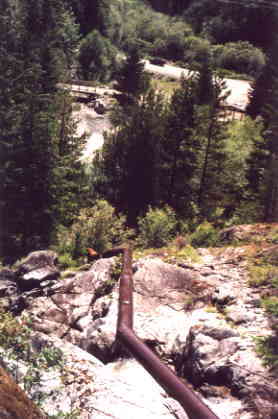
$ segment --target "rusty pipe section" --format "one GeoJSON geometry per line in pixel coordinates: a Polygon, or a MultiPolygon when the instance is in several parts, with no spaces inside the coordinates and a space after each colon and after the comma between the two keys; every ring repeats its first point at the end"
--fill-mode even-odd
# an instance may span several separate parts
{"type": "Polygon", "coordinates": [[[131,329],[133,328],[133,291],[132,268],[132,251],[130,247],[123,249],[123,267],[120,279],[119,298],[118,324],[117,329],[118,331],[122,324],[131,329]]]}
{"type": "Polygon", "coordinates": [[[119,307],[117,331],[117,340],[123,344],[152,376],[165,390],[169,396],[177,400],[182,406],[190,419],[219,419],[199,398],[196,394],[179,379],[172,370],[163,363],[136,335],[132,330],[133,320],[133,304],[132,295],[133,291],[132,270],[132,251],[129,247],[123,250],[123,267],[120,280],[119,301],[119,307]]]}

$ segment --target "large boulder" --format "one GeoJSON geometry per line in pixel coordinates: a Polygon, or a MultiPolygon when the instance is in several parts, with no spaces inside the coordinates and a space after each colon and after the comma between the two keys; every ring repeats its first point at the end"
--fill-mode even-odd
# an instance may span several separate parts
{"type": "Polygon", "coordinates": [[[10,269],[6,268],[0,270],[0,298],[5,297],[9,297],[17,294],[18,290],[16,282],[16,277],[15,272],[10,269]]]}
{"type": "Polygon", "coordinates": [[[56,266],[57,260],[58,260],[56,252],[45,250],[30,253],[22,262],[18,265],[16,273],[18,278],[18,285],[21,291],[27,291],[37,287],[45,287],[50,285],[52,281],[56,281],[59,277],[60,273],[56,266]]]}
{"type": "Polygon", "coordinates": [[[218,330],[202,325],[192,327],[186,341],[183,354],[180,360],[179,371],[181,375],[188,378],[196,387],[201,387],[207,383],[211,385],[225,386],[231,389],[232,394],[240,398],[248,398],[253,392],[254,385],[256,384],[258,375],[265,376],[265,371],[260,361],[252,349],[231,329],[218,330]]]}
{"type": "MultiPolygon", "coordinates": [[[[186,309],[188,301],[199,292],[198,297],[204,296],[211,291],[210,285],[196,273],[164,262],[157,258],[144,258],[135,263],[133,267],[136,272],[133,276],[134,288],[133,298],[134,302],[134,329],[140,338],[165,360],[175,358],[177,352],[183,348],[176,345],[177,340],[185,342],[191,323],[191,314],[186,309]]],[[[99,358],[104,362],[108,362],[115,357],[114,346],[116,335],[118,304],[118,288],[109,296],[102,297],[94,306],[94,319],[87,331],[82,347],[99,358]]]]}
{"type": "Polygon", "coordinates": [[[17,275],[21,276],[34,270],[39,269],[46,267],[55,267],[57,263],[58,259],[57,255],[55,252],[47,250],[42,250],[40,251],[36,251],[29,254],[22,262],[18,264],[17,269],[17,275]]]}
{"type": "Polygon", "coordinates": [[[36,296],[25,293],[21,296],[21,300],[26,297],[27,301],[25,301],[26,309],[23,314],[29,314],[32,319],[32,326],[35,330],[49,334],[53,334],[59,337],[63,336],[69,341],[82,346],[87,335],[87,330],[91,325],[96,314],[96,308],[94,311],[94,305],[101,296],[109,293],[114,284],[111,278],[111,274],[114,263],[114,259],[101,259],[96,262],[88,271],[76,273],[73,277],[62,279],[53,286],[47,290],[47,295],[42,295],[36,296]]]}
{"type": "Polygon", "coordinates": [[[137,293],[148,298],[153,297],[166,304],[175,304],[175,305],[183,308],[185,303],[185,298],[186,296],[202,295],[204,299],[211,290],[211,288],[206,280],[194,269],[186,269],[164,262],[158,258],[147,257],[139,260],[134,266],[135,270],[134,278],[134,288],[137,293]]]}

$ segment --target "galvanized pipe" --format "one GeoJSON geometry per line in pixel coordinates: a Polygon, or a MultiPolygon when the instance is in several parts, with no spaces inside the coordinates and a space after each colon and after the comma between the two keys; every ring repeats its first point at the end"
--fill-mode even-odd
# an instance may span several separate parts
{"type": "Polygon", "coordinates": [[[170,368],[165,365],[161,361],[135,334],[132,329],[133,319],[133,307],[132,294],[133,290],[132,271],[132,253],[131,249],[127,248],[123,250],[123,268],[120,281],[119,300],[119,307],[117,331],[117,340],[123,344],[145,368],[153,377],[165,390],[169,395],[177,400],[182,406],[190,419],[219,419],[199,398],[196,394],[179,379],[170,368]]]}

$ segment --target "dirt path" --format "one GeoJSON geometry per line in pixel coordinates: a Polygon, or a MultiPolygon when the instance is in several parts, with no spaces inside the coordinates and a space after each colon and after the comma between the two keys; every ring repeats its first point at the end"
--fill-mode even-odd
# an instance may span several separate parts
{"type": "MultiPolygon", "coordinates": [[[[228,105],[239,107],[240,109],[245,110],[248,103],[248,95],[250,88],[250,82],[242,80],[230,79],[225,79],[226,85],[227,86],[226,91],[230,93],[226,101],[228,105]]],[[[151,64],[148,60],[144,60],[146,73],[147,72],[177,79],[181,79],[182,73],[186,78],[191,73],[189,70],[179,67],[168,65],[160,66],[151,64]]]]}

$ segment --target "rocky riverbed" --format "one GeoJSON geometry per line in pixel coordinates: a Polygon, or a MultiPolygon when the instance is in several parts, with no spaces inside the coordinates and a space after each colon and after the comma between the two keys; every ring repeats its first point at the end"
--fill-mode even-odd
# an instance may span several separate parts
{"type": "MultiPolygon", "coordinates": [[[[60,271],[57,265],[57,255],[49,250],[31,253],[26,260],[18,264],[16,269],[1,269],[0,274],[0,286],[1,304],[7,312],[14,313],[22,327],[27,323],[32,331],[29,337],[30,353],[43,354],[46,347],[53,362],[45,369],[30,365],[29,359],[12,356],[12,350],[0,349],[1,357],[16,379],[41,406],[48,415],[70,414],[77,418],[92,419],[111,418],[120,419],[124,416],[131,419],[187,418],[177,402],[165,393],[134,359],[115,352],[114,347],[118,305],[118,290],[119,258],[103,258],[82,267],[78,272],[60,271]],[[36,378],[27,387],[26,382],[26,373],[36,378]],[[57,348],[56,357],[51,352],[57,348]]],[[[207,405],[222,419],[277,418],[277,378],[272,371],[265,367],[255,350],[257,337],[271,335],[272,331],[264,309],[258,303],[260,296],[257,289],[249,285],[246,250],[246,246],[226,247],[215,249],[198,249],[199,263],[193,263],[188,259],[169,260],[165,255],[153,254],[138,258],[133,262],[134,280],[134,328],[139,337],[166,363],[197,392],[207,405]]]]}

